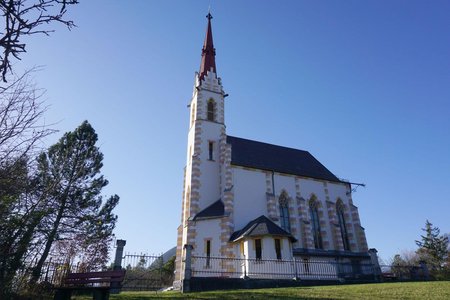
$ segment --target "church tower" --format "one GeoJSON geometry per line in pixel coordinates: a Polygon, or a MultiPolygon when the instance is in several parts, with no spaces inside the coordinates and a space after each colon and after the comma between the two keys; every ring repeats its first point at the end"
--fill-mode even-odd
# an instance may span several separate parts
{"type": "Polygon", "coordinates": [[[176,262],[176,281],[181,280],[182,266],[182,259],[185,250],[182,246],[189,245],[193,247],[193,253],[200,255],[227,255],[228,239],[232,230],[228,221],[231,213],[226,218],[224,210],[231,212],[229,201],[231,194],[230,190],[231,180],[226,178],[231,176],[230,170],[224,166],[229,165],[231,150],[226,143],[226,138],[224,114],[224,98],[227,96],[224,91],[220,79],[217,74],[211,22],[212,16],[208,12],[206,34],[201,55],[200,71],[195,73],[195,82],[191,100],[189,105],[190,111],[186,165],[184,172],[184,179],[181,222],[178,231],[176,262]],[[199,236],[199,232],[204,233],[205,236],[199,236]],[[226,201],[228,208],[223,208],[226,201]]]}

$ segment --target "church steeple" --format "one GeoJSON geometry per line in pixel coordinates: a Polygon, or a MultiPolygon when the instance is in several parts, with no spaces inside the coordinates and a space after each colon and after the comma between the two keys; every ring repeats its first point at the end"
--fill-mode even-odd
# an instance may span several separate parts
{"type": "Polygon", "coordinates": [[[209,11],[207,17],[208,21],[207,28],[204,43],[202,50],[202,56],[199,74],[199,79],[202,80],[208,71],[212,71],[217,74],[216,72],[215,55],[215,49],[213,43],[211,23],[212,16],[209,11]]]}

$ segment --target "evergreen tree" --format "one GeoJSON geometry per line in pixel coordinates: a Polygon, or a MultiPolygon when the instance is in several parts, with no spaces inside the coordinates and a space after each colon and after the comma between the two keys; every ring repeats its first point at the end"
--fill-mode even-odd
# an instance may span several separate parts
{"type": "Polygon", "coordinates": [[[40,197],[46,199],[47,207],[47,212],[40,229],[45,240],[39,260],[33,271],[31,282],[35,282],[39,279],[44,263],[50,255],[53,246],[56,241],[69,240],[81,240],[81,244],[90,251],[92,250],[97,255],[105,254],[105,246],[98,249],[88,246],[101,243],[111,237],[117,218],[112,212],[120,198],[116,195],[111,197],[104,202],[100,192],[109,183],[100,173],[102,166],[103,155],[96,145],[97,135],[92,126],[85,120],[75,131],[66,133],[56,144],[50,147],[48,151],[41,154],[38,160],[38,171],[37,178],[39,189],[40,197]]]}
{"type": "Polygon", "coordinates": [[[0,170],[0,299],[8,299],[13,285],[13,281],[17,273],[23,266],[26,254],[32,246],[36,229],[42,217],[39,205],[29,193],[29,181],[27,163],[25,158],[20,160],[10,161],[10,164],[4,163],[0,170]]]}
{"type": "Polygon", "coordinates": [[[440,235],[440,230],[438,227],[434,227],[432,223],[426,220],[425,228],[421,229],[425,232],[425,235],[421,235],[421,240],[416,240],[416,244],[420,247],[417,252],[419,256],[430,264],[432,268],[442,268],[443,265],[448,255],[448,250],[449,242],[448,237],[440,235]]]}

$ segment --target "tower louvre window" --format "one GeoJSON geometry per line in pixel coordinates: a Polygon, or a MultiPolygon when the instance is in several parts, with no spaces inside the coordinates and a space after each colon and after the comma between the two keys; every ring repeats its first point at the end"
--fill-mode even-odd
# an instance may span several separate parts
{"type": "Polygon", "coordinates": [[[215,104],[213,99],[210,99],[207,104],[207,120],[210,121],[215,121],[215,104]]]}

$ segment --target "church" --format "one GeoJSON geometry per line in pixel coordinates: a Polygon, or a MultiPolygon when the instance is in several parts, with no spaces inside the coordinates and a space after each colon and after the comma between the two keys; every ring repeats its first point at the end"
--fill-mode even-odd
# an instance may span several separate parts
{"type": "MultiPolygon", "coordinates": [[[[205,40],[202,48],[200,69],[195,75],[195,81],[189,106],[190,114],[186,162],[183,187],[181,223],[178,230],[176,257],[175,286],[185,279],[186,255],[196,258],[189,261],[192,274],[199,274],[203,277],[251,277],[252,269],[247,260],[256,262],[254,269],[266,261],[301,261],[303,267],[309,267],[304,263],[313,261],[346,262],[355,270],[371,260],[364,230],[361,224],[357,207],[352,201],[352,184],[338,178],[309,152],[228,135],[226,131],[225,112],[226,95],[216,65],[211,21],[212,15],[208,14],[205,40]],[[212,266],[213,258],[226,258],[230,260],[212,266]],[[242,264],[233,264],[232,259],[245,260],[245,270],[241,269],[242,264]]],[[[254,271],[254,276],[264,278],[263,273],[254,271]]],[[[276,270],[271,270],[270,277],[278,274],[276,270]]]]}

